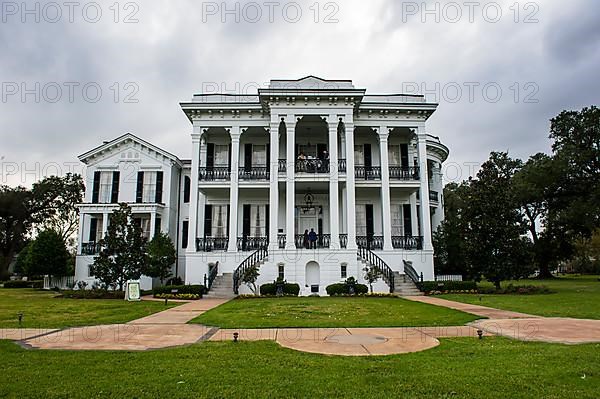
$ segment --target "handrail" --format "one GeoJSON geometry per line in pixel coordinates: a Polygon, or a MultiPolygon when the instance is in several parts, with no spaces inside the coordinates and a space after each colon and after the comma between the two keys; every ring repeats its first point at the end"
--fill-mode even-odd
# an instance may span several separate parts
{"type": "Polygon", "coordinates": [[[239,288],[241,281],[241,279],[245,272],[252,267],[253,267],[263,260],[268,256],[268,249],[265,245],[255,251],[244,260],[236,269],[233,274],[233,288],[235,295],[239,294],[239,288]]]}
{"type": "Polygon", "coordinates": [[[209,267],[208,277],[207,281],[206,290],[210,290],[214,281],[217,276],[218,272],[218,268],[219,262],[217,261],[214,265],[210,266],[209,267]]]}
{"type": "Polygon", "coordinates": [[[404,266],[404,274],[408,276],[413,282],[413,283],[417,284],[423,281],[423,277],[422,272],[420,276],[416,271],[412,265],[412,261],[403,260],[404,266]]]}
{"type": "Polygon", "coordinates": [[[381,274],[384,281],[388,284],[390,289],[390,293],[394,292],[395,285],[394,280],[394,273],[392,269],[387,265],[385,261],[376,254],[369,249],[368,249],[359,245],[357,253],[359,257],[371,265],[381,274]]]}

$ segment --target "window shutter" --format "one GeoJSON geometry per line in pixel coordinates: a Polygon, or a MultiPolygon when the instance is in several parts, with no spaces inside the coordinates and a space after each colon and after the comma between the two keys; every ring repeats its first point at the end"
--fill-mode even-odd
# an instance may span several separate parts
{"type": "Polygon", "coordinates": [[[163,171],[159,171],[155,173],[157,173],[156,184],[155,199],[155,203],[162,203],[163,185],[163,177],[164,173],[163,171]]]}
{"type": "Polygon", "coordinates": [[[206,204],[205,207],[205,215],[204,232],[204,236],[211,236],[212,228],[212,205],[206,204]]]}
{"type": "Polygon", "coordinates": [[[251,171],[252,167],[252,155],[253,148],[252,144],[245,144],[244,149],[244,171],[248,172],[251,171]]]}
{"type": "Polygon", "coordinates": [[[207,143],[207,153],[206,166],[207,170],[212,170],[214,166],[214,158],[215,150],[214,143],[207,143]]]}
{"type": "Polygon", "coordinates": [[[155,227],[154,236],[156,236],[160,234],[161,232],[161,227],[162,221],[160,217],[156,217],[155,222],[155,227]]]}
{"type": "Polygon", "coordinates": [[[101,172],[97,171],[94,174],[92,190],[92,203],[97,203],[99,202],[99,198],[100,182],[101,172]]]}
{"type": "Polygon", "coordinates": [[[270,172],[270,144],[267,144],[266,147],[266,162],[267,172],[270,172]]]}
{"type": "Polygon", "coordinates": [[[144,173],[143,171],[139,171],[137,175],[136,197],[136,203],[142,203],[143,201],[143,189],[144,173]]]}
{"type": "Polygon", "coordinates": [[[410,204],[404,204],[403,207],[403,213],[404,235],[406,236],[412,236],[412,223],[411,208],[410,204]]]}
{"type": "MultiPolygon", "coordinates": [[[[228,165],[229,171],[231,171],[232,159],[232,145],[233,144],[229,143],[228,148],[228,165]]],[[[237,153],[236,156],[238,155],[237,153]]]]}
{"type": "Polygon", "coordinates": [[[267,240],[268,242],[269,234],[270,217],[269,212],[269,204],[266,204],[265,207],[265,229],[267,240]]]}
{"type": "Polygon", "coordinates": [[[189,203],[190,201],[191,184],[191,180],[190,177],[186,176],[184,178],[184,203],[189,203]]]}
{"type": "Polygon", "coordinates": [[[407,168],[409,167],[408,148],[408,144],[400,144],[401,166],[403,168],[407,168]]]}
{"type": "Polygon", "coordinates": [[[98,219],[96,218],[91,218],[90,221],[89,241],[90,242],[95,242],[97,237],[96,238],[97,229],[97,225],[98,219]]]}
{"type": "Polygon", "coordinates": [[[186,249],[188,245],[189,224],[189,221],[183,221],[182,226],[182,245],[181,243],[182,248],[186,249]]]}
{"type": "Polygon", "coordinates": [[[372,159],[371,144],[364,144],[364,165],[367,169],[368,168],[372,167],[372,159]]]}
{"type": "Polygon", "coordinates": [[[111,203],[118,203],[119,186],[120,180],[120,172],[116,170],[113,174],[112,178],[113,178],[112,182],[111,197],[111,203]]]}
{"type": "MultiPolygon", "coordinates": [[[[227,212],[227,218],[226,233],[225,233],[227,237],[229,235],[230,221],[230,205],[228,204],[226,208],[227,212]]],[[[234,241],[236,238],[237,237],[233,237],[234,241]]],[[[237,204],[236,205],[237,207],[237,204]]]]}

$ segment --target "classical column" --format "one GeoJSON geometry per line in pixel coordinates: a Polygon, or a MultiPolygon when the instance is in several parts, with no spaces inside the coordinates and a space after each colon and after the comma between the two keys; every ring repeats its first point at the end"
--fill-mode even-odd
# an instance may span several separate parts
{"type": "Polygon", "coordinates": [[[419,192],[420,200],[420,212],[421,232],[423,236],[423,250],[433,250],[432,243],[431,230],[429,196],[429,188],[427,166],[427,160],[426,135],[424,126],[417,129],[417,135],[418,139],[417,146],[420,171],[420,188],[419,192]]]}
{"type": "MultiPolygon", "coordinates": [[[[198,193],[197,205],[196,224],[196,237],[200,238],[204,237],[205,215],[205,211],[206,197],[200,190],[198,193]]],[[[206,137],[203,135],[200,141],[199,167],[206,167],[207,159],[207,148],[206,137]]]]}
{"type": "Polygon", "coordinates": [[[413,237],[418,235],[418,228],[417,207],[417,196],[416,192],[414,192],[409,196],[409,200],[411,212],[411,229],[413,237]]]}
{"type": "Polygon", "coordinates": [[[108,227],[109,219],[109,214],[108,212],[104,212],[103,214],[102,229],[102,238],[104,238],[106,236],[108,227]]]}
{"type": "Polygon", "coordinates": [[[330,164],[329,171],[329,193],[330,191],[329,200],[330,232],[330,248],[335,249],[340,249],[340,244],[339,235],[340,231],[339,218],[339,198],[338,183],[339,179],[338,164],[338,121],[336,115],[330,115],[328,120],[329,132],[329,160],[330,164]]]}
{"type": "Polygon", "coordinates": [[[79,216],[79,231],[78,242],[77,255],[78,255],[82,254],[82,250],[84,238],[85,224],[85,214],[80,211],[79,216]]]}
{"type": "Polygon", "coordinates": [[[296,123],[294,115],[288,115],[286,119],[286,171],[286,248],[291,249],[295,249],[295,131],[296,123]]]}
{"type": "Polygon", "coordinates": [[[269,249],[272,250],[278,249],[278,212],[279,208],[278,175],[279,142],[279,123],[278,116],[271,121],[269,135],[270,133],[270,178],[269,201],[269,235],[268,239],[269,243],[269,249]]]}
{"type": "MultiPolygon", "coordinates": [[[[199,161],[200,151],[201,129],[195,126],[192,136],[191,178],[190,197],[189,219],[188,232],[188,243],[186,252],[191,253],[196,253],[197,226],[198,214],[199,182],[199,161]]],[[[180,229],[181,225],[176,227],[180,229]]]]}
{"type": "Polygon", "coordinates": [[[156,225],[156,212],[152,211],[150,214],[150,225],[149,240],[153,240],[152,239],[154,236],[156,225]]]}
{"type": "Polygon", "coordinates": [[[346,119],[345,125],[346,157],[347,174],[346,172],[346,189],[347,198],[346,202],[347,218],[347,232],[348,236],[347,243],[347,249],[353,250],[357,250],[356,237],[356,220],[355,197],[355,171],[354,148],[354,123],[346,119]]]}
{"type": "Polygon", "coordinates": [[[391,236],[392,238],[391,215],[390,185],[388,151],[388,139],[389,133],[386,126],[381,126],[379,129],[379,140],[381,169],[381,197],[383,221],[384,250],[393,250],[391,236]]]}
{"type": "Polygon", "coordinates": [[[237,233],[238,211],[239,203],[238,205],[239,193],[238,182],[239,158],[240,126],[233,126],[230,131],[231,143],[231,170],[230,177],[231,181],[230,188],[230,202],[229,229],[228,252],[237,252],[237,233]]]}

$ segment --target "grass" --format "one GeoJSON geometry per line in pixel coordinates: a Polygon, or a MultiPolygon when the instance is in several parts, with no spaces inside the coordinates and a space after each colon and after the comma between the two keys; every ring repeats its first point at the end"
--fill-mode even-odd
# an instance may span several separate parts
{"type": "Polygon", "coordinates": [[[474,315],[441,307],[390,297],[375,298],[325,297],[321,298],[309,297],[285,297],[279,298],[241,299],[230,301],[201,315],[191,322],[226,328],[263,328],[286,327],[388,327],[411,326],[438,326],[461,325],[480,318],[474,315]]]}
{"type": "Polygon", "coordinates": [[[127,322],[166,309],[165,305],[161,302],[127,302],[123,300],[73,299],[56,298],[56,293],[31,289],[0,289],[0,328],[14,328],[19,326],[17,315],[20,311],[24,314],[23,327],[34,328],[61,328],[77,326],[119,323],[127,322]]]}
{"type": "Polygon", "coordinates": [[[299,352],[279,347],[275,342],[207,342],[182,348],[142,352],[88,352],[25,350],[11,342],[0,341],[3,377],[0,386],[0,397],[63,398],[127,397],[146,398],[164,397],[175,398],[322,398],[345,397],[378,398],[558,398],[566,397],[597,398],[600,390],[600,344],[573,346],[515,341],[502,338],[453,338],[442,340],[440,346],[423,352],[382,357],[352,357],[326,356],[299,352]]]}
{"type": "Polygon", "coordinates": [[[509,282],[503,282],[503,286],[511,283],[515,285],[544,285],[556,292],[549,294],[521,295],[508,294],[498,295],[491,294],[481,295],[473,294],[450,294],[440,296],[443,298],[467,303],[476,304],[502,309],[509,310],[550,317],[564,317],[600,319],[600,283],[597,276],[573,276],[544,280],[524,280],[509,282]]]}

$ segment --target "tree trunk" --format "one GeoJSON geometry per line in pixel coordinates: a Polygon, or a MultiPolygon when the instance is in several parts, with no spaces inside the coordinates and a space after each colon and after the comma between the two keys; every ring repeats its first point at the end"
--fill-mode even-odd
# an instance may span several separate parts
{"type": "Polygon", "coordinates": [[[554,278],[554,277],[550,271],[550,266],[548,262],[541,262],[543,263],[539,263],[539,273],[538,278],[541,279],[549,279],[554,278]]]}

